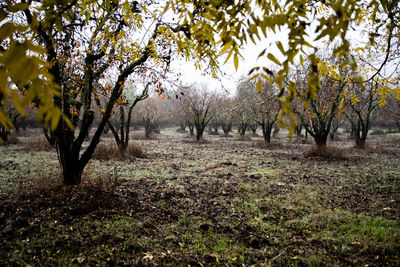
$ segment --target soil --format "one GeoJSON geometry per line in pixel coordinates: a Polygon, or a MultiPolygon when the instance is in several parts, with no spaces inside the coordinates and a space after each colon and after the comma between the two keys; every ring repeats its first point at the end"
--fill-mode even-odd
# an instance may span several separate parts
{"type": "MultiPolygon", "coordinates": [[[[173,128],[163,130],[154,140],[133,140],[146,151],[144,157],[126,160],[92,160],[86,168],[84,176],[85,181],[81,186],[65,187],[60,183],[56,152],[52,150],[38,151],[29,149],[29,144],[36,136],[20,137],[19,143],[0,148],[0,265],[143,265],[147,266],[168,265],[189,265],[193,266],[218,265],[366,265],[370,266],[399,265],[400,247],[400,138],[395,136],[370,136],[367,150],[355,150],[353,140],[332,141],[329,145],[340,152],[335,157],[305,156],[312,147],[311,141],[288,140],[285,133],[279,133],[270,145],[264,145],[262,137],[252,136],[245,140],[217,135],[206,135],[204,140],[197,142],[185,133],[179,133],[173,128]]],[[[113,143],[111,138],[103,137],[103,143],[113,143]]]]}

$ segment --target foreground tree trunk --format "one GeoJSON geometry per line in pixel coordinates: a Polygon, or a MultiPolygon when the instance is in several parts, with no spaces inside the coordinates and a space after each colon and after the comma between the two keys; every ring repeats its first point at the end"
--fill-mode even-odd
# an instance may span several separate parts
{"type": "Polygon", "coordinates": [[[359,119],[357,125],[355,129],[355,135],[354,133],[355,140],[355,144],[356,148],[363,149],[365,149],[366,145],[366,141],[369,129],[369,123],[363,123],[365,122],[359,119]]]}

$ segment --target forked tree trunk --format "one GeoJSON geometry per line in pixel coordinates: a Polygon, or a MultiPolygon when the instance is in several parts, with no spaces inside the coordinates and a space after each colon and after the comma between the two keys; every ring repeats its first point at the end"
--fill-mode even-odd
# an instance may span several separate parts
{"type": "Polygon", "coordinates": [[[271,135],[274,122],[269,122],[261,124],[262,129],[263,133],[264,140],[266,143],[270,143],[271,139],[271,135]]]}
{"type": "Polygon", "coordinates": [[[253,134],[256,134],[257,128],[257,124],[253,123],[254,124],[250,124],[249,126],[253,134]]]}
{"type": "Polygon", "coordinates": [[[226,123],[222,122],[222,128],[225,135],[228,135],[232,128],[232,122],[228,122],[226,123]]]}
{"type": "Polygon", "coordinates": [[[363,123],[362,124],[359,120],[355,129],[355,133],[354,135],[355,139],[356,147],[360,149],[365,149],[366,140],[368,132],[368,126],[363,123]]]}

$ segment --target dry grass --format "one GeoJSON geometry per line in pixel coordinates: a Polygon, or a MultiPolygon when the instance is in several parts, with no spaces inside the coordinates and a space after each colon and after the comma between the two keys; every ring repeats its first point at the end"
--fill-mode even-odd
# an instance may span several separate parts
{"type": "Polygon", "coordinates": [[[305,158],[324,159],[332,159],[345,160],[349,159],[349,155],[342,150],[338,148],[334,147],[320,147],[314,146],[303,154],[305,158]]]}
{"type": "Polygon", "coordinates": [[[93,156],[94,159],[103,160],[124,160],[128,158],[130,158],[143,157],[145,154],[141,147],[137,144],[133,143],[130,143],[127,148],[126,151],[122,152],[120,150],[117,146],[118,145],[112,144],[102,143],[97,145],[95,152],[93,156]]]}
{"type": "Polygon", "coordinates": [[[33,138],[29,139],[29,141],[24,142],[23,145],[25,148],[26,149],[32,151],[49,151],[54,149],[49,143],[45,137],[39,137],[37,138],[33,138]]]}
{"type": "Polygon", "coordinates": [[[277,141],[266,142],[263,140],[258,140],[255,145],[256,147],[267,148],[280,148],[282,147],[282,143],[276,142],[277,141]]]}
{"type": "Polygon", "coordinates": [[[249,134],[242,135],[238,134],[235,136],[235,139],[242,141],[251,141],[252,134],[249,135],[249,134]]]}
{"type": "Polygon", "coordinates": [[[54,175],[43,170],[36,173],[29,178],[21,181],[17,184],[17,188],[15,196],[18,199],[24,199],[36,196],[45,194],[47,192],[52,192],[61,187],[62,185],[62,180],[60,176],[54,175]]]}
{"type": "Polygon", "coordinates": [[[386,135],[386,134],[383,130],[377,129],[379,130],[375,130],[370,133],[370,135],[386,135]]]}
{"type": "Polygon", "coordinates": [[[7,141],[3,143],[0,143],[2,145],[6,145],[15,144],[19,143],[19,138],[18,140],[17,136],[13,133],[11,134],[7,137],[7,141]]]}
{"type": "Polygon", "coordinates": [[[116,168],[111,172],[107,173],[103,173],[103,172],[99,174],[94,170],[94,166],[92,165],[88,165],[84,172],[82,176],[84,186],[85,185],[103,191],[115,191],[115,190],[118,185],[118,173],[116,168]],[[94,174],[95,173],[97,174],[94,176],[90,174],[94,174]]]}
{"type": "Polygon", "coordinates": [[[157,139],[157,134],[153,132],[150,133],[150,138],[146,138],[145,134],[143,133],[137,133],[131,134],[131,139],[134,140],[147,140],[151,139],[149,140],[157,139]]]}

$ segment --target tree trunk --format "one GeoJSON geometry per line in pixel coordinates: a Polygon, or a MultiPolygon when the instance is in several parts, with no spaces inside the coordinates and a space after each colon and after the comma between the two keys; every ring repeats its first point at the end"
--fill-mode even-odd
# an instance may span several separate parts
{"type": "Polygon", "coordinates": [[[365,140],[358,138],[355,139],[356,143],[356,147],[360,149],[365,149],[366,140],[364,139],[365,140]]]}
{"type": "Polygon", "coordinates": [[[355,129],[355,133],[354,135],[356,144],[356,148],[363,149],[365,149],[366,140],[368,132],[368,126],[363,123],[359,120],[355,129]]]}
{"type": "Polygon", "coordinates": [[[57,143],[57,151],[60,164],[62,172],[63,183],[66,185],[78,185],[81,183],[82,177],[83,168],[79,161],[79,152],[77,156],[75,150],[70,146],[63,146],[57,143]]]}
{"type": "Polygon", "coordinates": [[[78,162],[69,159],[65,161],[64,162],[62,166],[61,164],[63,179],[63,183],[66,185],[78,185],[81,183],[82,179],[83,168],[79,167],[79,166],[78,162]]]}
{"type": "Polygon", "coordinates": [[[247,128],[248,125],[245,123],[240,123],[239,128],[239,132],[240,136],[244,137],[243,136],[245,135],[247,128]]]}
{"type": "Polygon", "coordinates": [[[267,143],[270,143],[271,139],[271,137],[272,127],[274,123],[265,123],[264,125],[260,125],[262,126],[264,141],[267,143]]]}
{"type": "Polygon", "coordinates": [[[196,141],[200,141],[203,135],[203,134],[205,127],[204,127],[200,125],[196,125],[196,141]]]}
{"type": "Polygon", "coordinates": [[[253,134],[255,135],[257,130],[257,124],[253,123],[255,124],[250,124],[249,126],[253,134]]]}
{"type": "Polygon", "coordinates": [[[315,143],[318,148],[325,148],[327,144],[327,140],[328,134],[326,133],[321,133],[323,134],[315,135],[314,137],[315,143]]]}
{"type": "Polygon", "coordinates": [[[193,124],[189,122],[188,125],[189,130],[190,134],[190,136],[193,136],[194,134],[194,125],[193,124]]]}
{"type": "Polygon", "coordinates": [[[180,128],[182,131],[185,131],[186,127],[186,122],[179,122],[180,128]]]}
{"type": "Polygon", "coordinates": [[[228,135],[231,130],[232,126],[232,122],[223,123],[225,122],[222,123],[222,128],[225,135],[228,135]]]}
{"type": "Polygon", "coordinates": [[[298,137],[302,136],[301,135],[302,130],[303,126],[303,125],[301,122],[299,125],[295,127],[295,132],[298,137]]]}
{"type": "Polygon", "coordinates": [[[10,131],[8,131],[2,126],[0,126],[0,140],[1,138],[3,142],[6,142],[8,138],[9,132],[10,131]]]}

